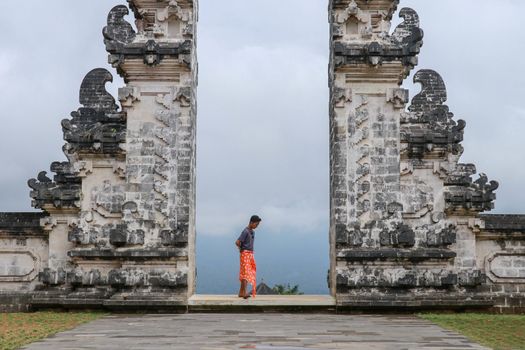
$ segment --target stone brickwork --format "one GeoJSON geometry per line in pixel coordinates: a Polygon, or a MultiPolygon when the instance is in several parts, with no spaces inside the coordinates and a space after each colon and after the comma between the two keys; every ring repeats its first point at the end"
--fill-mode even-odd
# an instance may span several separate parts
{"type": "MultiPolygon", "coordinates": [[[[85,306],[154,308],[159,306],[184,307],[195,290],[195,138],[197,71],[195,36],[197,17],[197,0],[167,1],[129,0],[129,6],[119,5],[110,10],[103,35],[110,62],[127,84],[119,90],[118,102],[106,89],[105,85],[114,79],[107,69],[95,69],[87,74],[80,88],[80,108],[62,121],[65,144],[63,149],[68,161],[50,165],[54,175],[51,179],[44,171],[28,182],[34,207],[48,214],[41,217],[38,228],[50,245],[41,249],[47,255],[33,272],[30,288],[39,285],[32,302],[34,306],[85,306]],[[135,28],[123,18],[132,12],[136,16],[135,28]]],[[[27,265],[25,255],[17,257],[12,253],[9,257],[27,265]]],[[[10,285],[2,282],[2,290],[14,290],[10,285]]],[[[24,266],[15,275],[26,273],[29,268],[24,266]]]]}
{"type": "MultiPolygon", "coordinates": [[[[520,306],[516,292],[519,284],[525,282],[522,272],[523,254],[518,248],[524,243],[521,233],[506,239],[497,224],[489,240],[482,229],[488,218],[478,215],[493,208],[498,183],[482,174],[475,180],[476,166],[461,163],[463,132],[467,123],[456,119],[446,104],[447,93],[444,81],[437,72],[426,69],[417,71],[413,82],[421,84],[421,91],[409,102],[408,91],[399,87],[418,62],[417,58],[423,43],[423,34],[417,12],[405,7],[398,12],[403,22],[391,31],[391,22],[399,2],[394,0],[331,0],[330,5],[331,42],[330,77],[331,101],[330,119],[331,127],[331,217],[330,236],[331,256],[330,287],[339,307],[463,307],[510,306],[508,297],[520,306]],[[510,283],[515,283],[514,288],[504,287],[510,283]],[[497,299],[493,290],[501,291],[497,299]]],[[[522,222],[515,224],[521,232],[525,226],[522,222]]]]}
{"type": "MultiPolygon", "coordinates": [[[[195,229],[196,89],[197,85],[196,30],[198,7],[197,0],[128,0],[128,6],[119,5],[110,10],[103,36],[110,63],[125,82],[116,99],[105,88],[114,78],[106,69],[95,69],[87,74],[80,87],[80,108],[62,121],[67,161],[51,163],[52,176],[43,171],[28,182],[33,206],[42,213],[0,213],[0,311],[28,310],[32,307],[101,307],[113,309],[187,310],[188,300],[195,292],[195,229]],[[124,18],[132,13],[136,17],[135,27],[124,18]]],[[[424,37],[416,11],[405,7],[398,12],[401,22],[396,28],[390,28],[399,0],[330,0],[331,47],[330,66],[330,261],[329,284],[338,309],[483,307],[508,312],[525,310],[525,215],[481,215],[493,208],[498,183],[481,174],[477,178],[475,165],[460,163],[465,122],[456,118],[447,105],[446,83],[437,72],[425,68],[415,73],[414,82],[421,84],[421,91],[409,101],[409,92],[400,86],[417,64],[424,37]]]]}

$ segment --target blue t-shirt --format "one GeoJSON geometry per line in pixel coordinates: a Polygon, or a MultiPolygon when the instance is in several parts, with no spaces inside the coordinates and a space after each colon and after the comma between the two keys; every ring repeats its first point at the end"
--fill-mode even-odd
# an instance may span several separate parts
{"type": "Polygon", "coordinates": [[[241,243],[240,250],[243,251],[247,250],[248,251],[254,251],[254,237],[255,239],[254,231],[250,229],[247,226],[242,232],[238,239],[241,243]]]}

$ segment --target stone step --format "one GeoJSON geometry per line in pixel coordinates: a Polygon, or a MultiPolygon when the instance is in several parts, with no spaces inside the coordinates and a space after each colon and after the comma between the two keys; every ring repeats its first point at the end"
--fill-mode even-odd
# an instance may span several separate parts
{"type": "Polygon", "coordinates": [[[254,298],[245,299],[240,298],[236,295],[194,295],[189,299],[188,304],[189,312],[265,312],[335,312],[336,299],[331,296],[327,295],[259,295],[254,298]]]}

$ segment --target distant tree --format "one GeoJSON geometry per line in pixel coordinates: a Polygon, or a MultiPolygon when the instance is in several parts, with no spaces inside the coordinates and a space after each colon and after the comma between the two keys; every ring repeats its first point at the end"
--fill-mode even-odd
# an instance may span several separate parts
{"type": "Polygon", "coordinates": [[[277,284],[272,288],[277,294],[282,295],[303,295],[304,293],[299,291],[299,285],[296,285],[292,287],[291,288],[290,284],[284,285],[277,284]]]}

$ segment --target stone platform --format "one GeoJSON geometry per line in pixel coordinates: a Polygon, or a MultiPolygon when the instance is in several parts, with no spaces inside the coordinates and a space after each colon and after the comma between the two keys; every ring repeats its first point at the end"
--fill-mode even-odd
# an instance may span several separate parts
{"type": "Polygon", "coordinates": [[[30,350],[101,349],[164,349],[219,350],[242,349],[283,350],[318,349],[400,350],[419,349],[447,350],[488,349],[471,342],[458,334],[444,330],[433,324],[412,316],[366,316],[266,314],[192,314],[180,315],[110,316],[23,348],[30,350]]]}
{"type": "MultiPolygon", "coordinates": [[[[351,299],[336,299],[329,295],[259,295],[255,298],[244,299],[234,295],[194,295],[187,300],[163,295],[149,295],[135,296],[122,294],[105,299],[47,294],[43,295],[36,293],[28,299],[24,310],[62,309],[66,310],[85,309],[100,309],[120,313],[204,313],[208,312],[233,313],[332,313],[357,313],[361,314],[382,313],[413,313],[419,311],[446,310],[467,311],[492,310],[493,302],[487,295],[485,299],[480,295],[473,295],[466,299],[459,295],[452,294],[441,296],[438,300],[422,296],[416,299],[406,295],[393,300],[382,299],[376,295],[365,295],[351,299]]],[[[18,311],[13,308],[3,311],[18,311]]],[[[4,300],[0,293],[0,301],[4,300]]],[[[26,295],[20,294],[20,298],[26,295]]]]}
{"type": "Polygon", "coordinates": [[[242,313],[249,312],[291,312],[306,313],[310,312],[323,313],[336,313],[336,299],[328,295],[292,295],[288,296],[274,295],[260,295],[255,298],[244,299],[234,295],[194,295],[187,302],[182,300],[166,298],[133,299],[129,298],[92,299],[64,298],[57,295],[49,295],[44,297],[35,295],[28,306],[33,310],[44,309],[54,309],[58,308],[68,310],[89,308],[94,309],[103,309],[113,312],[128,313],[137,312],[142,313],[146,312],[155,313],[188,313],[210,312],[233,313],[238,312],[242,313]]]}
{"type": "Polygon", "coordinates": [[[259,295],[254,299],[250,298],[246,300],[233,295],[195,295],[189,299],[188,308],[190,312],[262,312],[336,312],[336,305],[335,298],[328,295],[295,295],[291,296],[279,295],[259,295]]]}

